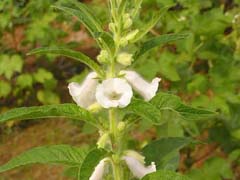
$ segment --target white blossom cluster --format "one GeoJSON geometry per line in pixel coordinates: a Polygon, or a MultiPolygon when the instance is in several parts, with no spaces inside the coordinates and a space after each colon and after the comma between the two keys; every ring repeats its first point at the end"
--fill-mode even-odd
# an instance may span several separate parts
{"type": "Polygon", "coordinates": [[[100,83],[97,74],[94,72],[89,73],[85,79],[82,84],[76,83],[77,82],[70,83],[68,87],[70,94],[75,102],[81,107],[86,108],[90,108],[97,103],[105,108],[110,108],[115,107],[123,108],[130,104],[134,89],[138,93],[147,101],[151,100],[155,95],[158,89],[158,85],[161,79],[159,78],[154,78],[150,83],[144,80],[139,74],[134,71],[129,71],[123,70],[125,71],[121,71],[119,75],[122,78],[111,78],[104,80],[100,83]]]}

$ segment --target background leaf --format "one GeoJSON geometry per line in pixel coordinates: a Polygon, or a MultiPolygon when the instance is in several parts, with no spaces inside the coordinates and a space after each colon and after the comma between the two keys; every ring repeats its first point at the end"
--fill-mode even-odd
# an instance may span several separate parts
{"type": "Polygon", "coordinates": [[[145,176],[142,180],[192,180],[186,176],[180,174],[175,172],[163,170],[160,170],[158,171],[145,176]]]}
{"type": "Polygon", "coordinates": [[[146,159],[145,159],[147,164],[151,164],[151,162],[155,162],[157,169],[170,169],[174,170],[178,167],[179,159],[179,150],[190,143],[192,139],[188,138],[174,137],[170,137],[168,138],[164,138],[151,142],[142,149],[142,152],[146,159]]]}
{"type": "Polygon", "coordinates": [[[90,177],[98,163],[105,157],[107,152],[105,150],[101,149],[94,149],[88,153],[83,162],[81,166],[79,180],[89,180],[90,177]]]}

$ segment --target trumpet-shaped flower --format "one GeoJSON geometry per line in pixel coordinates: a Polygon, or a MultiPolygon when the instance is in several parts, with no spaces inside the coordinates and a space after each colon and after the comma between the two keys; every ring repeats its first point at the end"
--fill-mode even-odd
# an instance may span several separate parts
{"type": "Polygon", "coordinates": [[[127,155],[128,156],[124,156],[123,158],[125,161],[128,167],[134,176],[135,177],[140,179],[144,177],[146,175],[150,173],[156,172],[156,166],[154,162],[150,163],[152,164],[148,166],[145,166],[141,159],[139,159],[133,156],[127,155]]]}
{"type": "Polygon", "coordinates": [[[102,159],[104,160],[101,160],[97,166],[96,166],[94,171],[89,179],[90,180],[102,180],[104,175],[105,169],[105,160],[107,159],[102,159]]]}
{"type": "Polygon", "coordinates": [[[122,71],[119,73],[123,74],[126,79],[131,85],[135,91],[136,91],[147,101],[151,100],[156,94],[156,93],[158,89],[159,83],[162,80],[159,78],[154,78],[151,83],[148,82],[142,78],[139,74],[134,71],[122,71]]]}
{"type": "Polygon", "coordinates": [[[102,83],[97,86],[96,95],[97,102],[105,108],[118,107],[122,108],[127,106],[130,102],[133,95],[132,89],[130,85],[126,82],[126,80],[118,78],[112,78],[110,79],[104,80],[102,83]]]}
{"type": "Polygon", "coordinates": [[[98,84],[97,75],[95,72],[90,72],[85,79],[82,84],[81,84],[74,82],[70,83],[68,87],[69,89],[70,94],[75,102],[81,107],[86,108],[87,108],[96,102],[95,94],[97,85],[98,84]]]}

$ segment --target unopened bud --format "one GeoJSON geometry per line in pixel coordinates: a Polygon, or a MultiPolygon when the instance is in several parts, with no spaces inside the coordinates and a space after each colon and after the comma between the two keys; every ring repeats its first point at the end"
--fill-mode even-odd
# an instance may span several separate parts
{"type": "Polygon", "coordinates": [[[128,40],[124,37],[122,38],[121,38],[119,43],[121,47],[123,47],[127,45],[128,44],[128,40]]]}
{"type": "Polygon", "coordinates": [[[99,139],[97,143],[98,148],[105,148],[105,147],[109,140],[109,133],[104,133],[99,139]]]}
{"type": "Polygon", "coordinates": [[[119,132],[121,132],[125,129],[126,125],[126,123],[121,121],[122,122],[119,122],[117,127],[119,132]]]}
{"type": "Polygon", "coordinates": [[[95,103],[91,105],[88,107],[88,110],[93,113],[96,113],[98,112],[103,108],[99,105],[101,104],[95,103]]]}
{"type": "Polygon", "coordinates": [[[133,23],[129,13],[125,13],[127,14],[124,14],[123,19],[123,24],[124,22],[123,28],[126,29],[130,27],[131,27],[132,23],[133,23]]]}
{"type": "Polygon", "coordinates": [[[117,62],[125,66],[127,66],[131,65],[131,64],[133,60],[132,56],[134,55],[124,52],[123,52],[119,54],[117,58],[117,62]]]}
{"type": "Polygon", "coordinates": [[[105,50],[101,50],[100,54],[97,56],[97,58],[98,62],[102,63],[106,63],[108,60],[108,52],[105,50]]]}
{"type": "Polygon", "coordinates": [[[139,30],[137,29],[133,31],[126,35],[128,36],[124,37],[128,40],[126,41],[130,41],[135,38],[136,35],[138,34],[139,30]]]}

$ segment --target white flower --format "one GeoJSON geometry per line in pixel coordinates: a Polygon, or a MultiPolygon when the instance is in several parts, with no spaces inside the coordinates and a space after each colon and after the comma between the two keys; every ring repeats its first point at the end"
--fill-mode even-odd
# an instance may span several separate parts
{"type": "Polygon", "coordinates": [[[156,94],[156,93],[158,89],[159,83],[162,80],[159,78],[154,78],[151,83],[148,82],[142,78],[139,74],[134,71],[121,71],[120,73],[125,75],[126,80],[130,83],[134,90],[136,91],[147,101],[151,100],[156,94]]]}
{"type": "Polygon", "coordinates": [[[102,83],[97,86],[96,95],[97,102],[105,108],[115,107],[119,107],[122,108],[127,106],[130,102],[133,95],[132,89],[130,85],[126,82],[126,80],[118,78],[113,78],[105,80],[102,83]]]}
{"type": "MultiPolygon", "coordinates": [[[[125,161],[128,167],[134,176],[135,177],[140,179],[144,177],[146,175],[150,173],[156,172],[156,166],[154,162],[150,163],[152,164],[148,166],[145,166],[142,158],[140,158],[140,159],[134,156],[126,155],[128,156],[124,156],[123,158],[125,161]]],[[[140,154],[139,156],[141,156],[140,154]]]]}
{"type": "Polygon", "coordinates": [[[73,82],[69,84],[68,88],[69,88],[70,95],[71,95],[73,99],[80,107],[87,108],[96,102],[95,94],[97,85],[98,84],[97,75],[95,72],[90,72],[85,79],[82,84],[77,83],[73,82]]]}
{"type": "Polygon", "coordinates": [[[96,166],[94,171],[89,179],[90,180],[102,180],[105,172],[105,163],[106,159],[102,159],[104,160],[101,160],[97,166],[96,166]]]}

